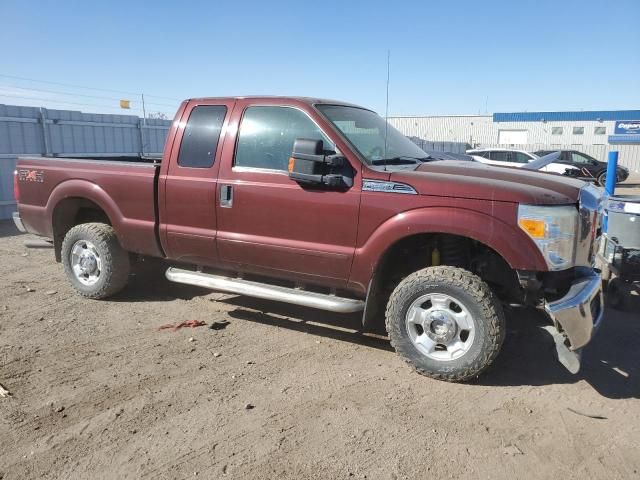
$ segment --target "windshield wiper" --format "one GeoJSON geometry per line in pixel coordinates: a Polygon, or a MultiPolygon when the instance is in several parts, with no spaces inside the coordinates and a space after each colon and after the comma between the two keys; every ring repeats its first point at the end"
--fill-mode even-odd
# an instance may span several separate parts
{"type": "Polygon", "coordinates": [[[398,156],[390,158],[384,159],[372,160],[372,165],[385,165],[389,164],[393,165],[414,164],[425,162],[434,159],[428,155],[424,157],[402,156],[398,156]]]}

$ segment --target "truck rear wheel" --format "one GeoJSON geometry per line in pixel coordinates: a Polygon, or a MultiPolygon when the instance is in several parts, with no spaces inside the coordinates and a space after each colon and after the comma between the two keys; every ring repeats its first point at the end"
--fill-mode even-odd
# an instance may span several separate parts
{"type": "Polygon", "coordinates": [[[501,305],[489,288],[480,278],[464,269],[446,266],[437,266],[417,271],[405,278],[395,289],[391,295],[386,309],[386,327],[393,347],[418,373],[437,379],[449,381],[464,381],[477,376],[489,366],[497,356],[505,337],[505,319],[501,305]]]}
{"type": "Polygon", "coordinates": [[[113,295],[122,289],[127,284],[130,268],[129,255],[120,245],[112,226],[100,223],[86,223],[74,227],[67,232],[62,245],[62,260],[65,271],[74,289],[84,296],[93,299],[102,299],[113,295]]]}

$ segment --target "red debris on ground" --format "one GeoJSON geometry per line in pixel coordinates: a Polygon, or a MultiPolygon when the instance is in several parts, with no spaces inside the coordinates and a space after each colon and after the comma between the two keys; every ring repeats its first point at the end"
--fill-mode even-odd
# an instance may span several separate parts
{"type": "Polygon", "coordinates": [[[207,324],[203,321],[197,320],[189,320],[180,323],[176,325],[170,324],[166,324],[159,327],[158,330],[162,330],[169,329],[175,331],[182,328],[193,328],[203,326],[207,324]]]}

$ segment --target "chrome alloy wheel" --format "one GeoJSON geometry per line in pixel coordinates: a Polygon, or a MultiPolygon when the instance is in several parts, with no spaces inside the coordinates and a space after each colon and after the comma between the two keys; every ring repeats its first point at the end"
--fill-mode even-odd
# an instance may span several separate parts
{"type": "Polygon", "coordinates": [[[85,285],[90,286],[94,284],[98,281],[102,268],[102,262],[98,251],[93,243],[85,240],[80,240],[75,242],[71,250],[70,259],[70,263],[74,274],[78,281],[85,285]]]}
{"type": "Polygon", "coordinates": [[[431,359],[439,361],[448,361],[458,359],[468,352],[473,343],[475,334],[475,326],[473,318],[466,307],[458,300],[446,294],[440,293],[431,293],[420,296],[412,303],[407,312],[405,321],[408,334],[410,339],[419,352],[431,359]]]}

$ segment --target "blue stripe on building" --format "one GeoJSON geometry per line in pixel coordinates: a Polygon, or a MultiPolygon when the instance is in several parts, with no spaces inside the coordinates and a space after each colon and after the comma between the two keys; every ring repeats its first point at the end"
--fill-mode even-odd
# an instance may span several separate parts
{"type": "Polygon", "coordinates": [[[627,120],[640,120],[640,110],[622,110],[618,111],[588,111],[566,112],[526,112],[504,113],[493,113],[493,122],[524,122],[547,121],[604,121],[627,120]]]}
{"type": "Polygon", "coordinates": [[[608,140],[609,144],[640,144],[640,135],[609,135],[608,140]]]}

